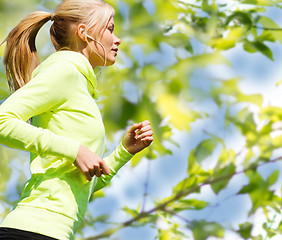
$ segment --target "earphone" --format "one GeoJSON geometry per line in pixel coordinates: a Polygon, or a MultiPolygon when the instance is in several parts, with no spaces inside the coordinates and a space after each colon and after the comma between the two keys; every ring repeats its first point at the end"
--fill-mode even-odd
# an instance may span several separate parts
{"type": "MultiPolygon", "coordinates": [[[[104,65],[101,70],[97,73],[97,75],[101,73],[102,71],[106,66],[106,51],[104,46],[103,45],[103,44],[96,40],[92,37],[87,34],[85,34],[85,37],[87,37],[96,42],[103,48],[104,54],[105,55],[104,58],[105,56],[104,61],[104,65]]],[[[93,51],[97,53],[99,57],[103,59],[103,57],[94,50],[92,49],[93,51]]]]}

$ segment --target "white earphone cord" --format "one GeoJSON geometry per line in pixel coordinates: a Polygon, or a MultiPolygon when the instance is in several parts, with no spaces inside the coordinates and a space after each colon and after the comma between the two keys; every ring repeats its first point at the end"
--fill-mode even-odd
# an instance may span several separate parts
{"type": "MultiPolygon", "coordinates": [[[[97,75],[101,73],[102,71],[106,66],[106,55],[105,46],[104,48],[103,44],[96,40],[92,37],[88,35],[86,35],[87,37],[96,42],[103,48],[104,54],[105,56],[104,61],[104,65],[101,70],[97,73],[97,75]]],[[[93,51],[97,53],[100,58],[103,59],[103,57],[98,53],[94,50],[93,50],[91,46],[90,46],[93,51]]]]}

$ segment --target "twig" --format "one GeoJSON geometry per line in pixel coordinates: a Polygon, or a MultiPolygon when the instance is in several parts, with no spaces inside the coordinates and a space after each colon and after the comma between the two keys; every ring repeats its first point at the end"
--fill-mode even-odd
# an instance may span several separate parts
{"type": "Polygon", "coordinates": [[[282,28],[277,28],[263,27],[258,26],[254,25],[255,26],[251,26],[254,28],[266,30],[273,31],[282,31],[282,28]]]}
{"type": "Polygon", "coordinates": [[[166,209],[165,212],[166,212],[182,220],[188,224],[189,223],[191,222],[177,213],[175,211],[166,209]]]}
{"type": "Polygon", "coordinates": [[[181,199],[182,198],[192,193],[196,192],[206,185],[210,185],[219,182],[229,179],[234,176],[237,175],[244,173],[248,171],[257,169],[257,168],[267,164],[276,162],[282,159],[282,156],[269,161],[259,164],[254,164],[240,171],[236,172],[232,174],[225,175],[211,180],[209,179],[198,185],[182,191],[177,193],[177,194],[170,199],[145,212],[142,212],[137,216],[121,224],[119,227],[106,230],[105,232],[99,235],[87,238],[86,240],[95,240],[103,238],[107,238],[120,229],[129,226],[133,223],[136,222],[141,219],[148,217],[153,213],[161,210],[165,212],[167,211],[167,206],[171,203],[181,199]]]}
{"type": "Polygon", "coordinates": [[[149,179],[150,173],[150,160],[148,160],[147,171],[146,178],[144,186],[143,204],[142,205],[140,213],[141,211],[141,213],[145,211],[146,201],[148,194],[149,179]]]}

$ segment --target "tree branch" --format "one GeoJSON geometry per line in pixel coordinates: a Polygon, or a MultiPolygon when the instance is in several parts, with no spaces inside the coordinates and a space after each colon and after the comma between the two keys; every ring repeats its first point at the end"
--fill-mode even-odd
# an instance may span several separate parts
{"type": "Polygon", "coordinates": [[[152,209],[145,212],[142,212],[137,216],[121,224],[119,227],[106,230],[104,233],[91,237],[85,239],[87,240],[95,240],[103,238],[107,238],[109,237],[120,229],[126,227],[127,227],[141,219],[148,217],[153,213],[161,210],[169,213],[167,206],[171,203],[181,199],[181,198],[185,197],[190,194],[199,191],[204,185],[209,185],[229,179],[234,176],[237,175],[244,173],[248,171],[257,169],[257,168],[267,164],[276,162],[280,160],[282,160],[282,156],[262,163],[253,164],[246,168],[240,171],[236,172],[235,173],[222,176],[215,179],[209,179],[200,184],[196,186],[194,186],[189,189],[183,190],[179,192],[174,196],[170,199],[169,199],[153,208],[152,209]]]}
{"type": "Polygon", "coordinates": [[[255,26],[251,26],[254,28],[266,30],[273,31],[282,31],[282,28],[276,28],[262,27],[254,25],[255,26]]]}

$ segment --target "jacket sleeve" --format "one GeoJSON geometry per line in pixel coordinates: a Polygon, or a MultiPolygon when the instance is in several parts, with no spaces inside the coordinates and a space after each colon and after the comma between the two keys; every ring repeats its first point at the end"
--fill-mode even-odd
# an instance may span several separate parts
{"type": "Polygon", "coordinates": [[[48,130],[33,126],[27,123],[27,120],[36,115],[55,109],[66,101],[71,96],[71,92],[75,86],[77,78],[76,77],[77,72],[74,65],[66,61],[50,63],[47,67],[38,71],[34,70],[39,74],[33,74],[32,79],[24,86],[15,92],[2,103],[0,107],[0,143],[7,145],[9,147],[36,153],[41,156],[52,155],[63,157],[73,162],[77,155],[80,144],[78,141],[72,139],[57,135],[48,130]]]}
{"type": "Polygon", "coordinates": [[[104,158],[103,159],[109,168],[110,170],[110,174],[108,175],[103,175],[99,178],[97,178],[97,181],[95,185],[94,192],[95,192],[106,186],[117,173],[119,169],[127,163],[133,156],[133,155],[128,152],[120,142],[120,145],[108,156],[104,158]]]}

